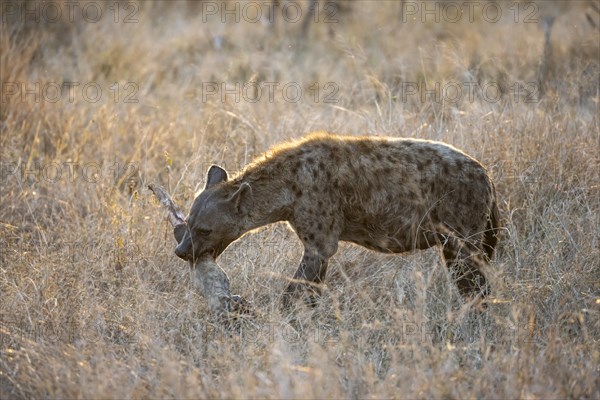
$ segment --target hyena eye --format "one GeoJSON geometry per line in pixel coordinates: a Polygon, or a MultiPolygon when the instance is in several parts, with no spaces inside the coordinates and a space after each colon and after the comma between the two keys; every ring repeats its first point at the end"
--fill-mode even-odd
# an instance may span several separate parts
{"type": "Polygon", "coordinates": [[[211,234],[212,230],[208,229],[203,229],[199,228],[196,230],[199,235],[203,236],[207,236],[211,234]]]}

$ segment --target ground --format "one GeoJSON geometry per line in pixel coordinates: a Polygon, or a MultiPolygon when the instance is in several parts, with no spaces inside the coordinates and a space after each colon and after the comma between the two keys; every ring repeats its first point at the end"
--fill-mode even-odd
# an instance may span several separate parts
{"type": "Polygon", "coordinates": [[[600,398],[600,222],[599,104],[600,60],[597,1],[572,2],[570,7],[555,7],[549,2],[479,2],[469,14],[455,14],[448,2],[356,2],[327,10],[323,2],[305,34],[291,7],[274,9],[275,24],[265,22],[267,6],[250,2],[80,2],[70,10],[63,2],[2,2],[0,36],[1,107],[0,112],[0,397],[5,398],[325,398],[444,398],[600,398]],[[496,183],[503,228],[501,243],[489,269],[494,300],[484,312],[462,302],[436,250],[400,255],[383,255],[344,243],[330,263],[325,295],[316,309],[299,308],[293,317],[279,313],[280,296],[301,257],[301,243],[285,224],[278,224],[250,233],[232,245],[217,261],[230,276],[232,291],[252,302],[257,316],[228,331],[208,311],[207,301],[197,293],[188,264],[174,256],[175,241],[163,210],[145,187],[152,181],[163,185],[186,209],[204,182],[206,170],[214,162],[234,172],[274,144],[318,129],[345,134],[405,136],[445,141],[481,160],[496,183]],[[544,50],[544,23],[553,14],[549,51],[544,50]]]}

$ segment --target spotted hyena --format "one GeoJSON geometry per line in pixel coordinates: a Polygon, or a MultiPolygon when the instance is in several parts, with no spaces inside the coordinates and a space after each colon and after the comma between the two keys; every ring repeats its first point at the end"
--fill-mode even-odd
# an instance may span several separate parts
{"type": "Polygon", "coordinates": [[[188,217],[185,232],[180,235],[175,254],[188,261],[208,252],[215,258],[231,243],[250,230],[279,221],[287,221],[304,244],[304,253],[299,267],[284,294],[284,305],[289,305],[294,294],[309,292],[309,299],[319,292],[319,285],[325,278],[329,258],[336,253],[340,241],[352,242],[373,250],[386,253],[400,253],[440,245],[447,265],[454,274],[459,291],[465,297],[488,293],[488,287],[481,269],[483,259],[490,259],[497,243],[498,213],[494,186],[484,167],[476,160],[448,144],[425,140],[383,137],[349,137],[317,132],[300,140],[277,146],[249,165],[237,176],[230,178],[224,169],[214,165],[209,168],[205,188],[194,201],[188,217]]]}

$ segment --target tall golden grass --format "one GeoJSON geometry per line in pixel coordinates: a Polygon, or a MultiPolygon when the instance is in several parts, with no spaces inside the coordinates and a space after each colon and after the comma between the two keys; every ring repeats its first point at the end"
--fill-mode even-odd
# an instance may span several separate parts
{"type": "MultiPolygon", "coordinates": [[[[59,21],[23,19],[19,6],[41,11],[45,2],[1,3],[0,56],[2,99],[0,115],[1,193],[0,218],[0,394],[2,398],[365,398],[562,398],[598,398],[600,394],[600,247],[599,242],[600,180],[599,145],[600,56],[599,31],[587,22],[584,9],[595,2],[577,2],[559,10],[552,30],[550,59],[543,60],[544,34],[539,23],[523,21],[532,9],[520,2],[517,22],[508,2],[499,2],[504,16],[495,24],[476,12],[473,22],[407,16],[406,2],[355,2],[326,22],[322,13],[303,39],[300,24],[277,18],[274,25],[209,15],[206,3],[182,2],[115,3],[119,10],[115,24],[114,3],[82,2],[69,22],[64,3],[59,21]],[[235,331],[226,330],[208,312],[206,301],[195,292],[188,265],[173,254],[174,240],[163,212],[145,188],[151,181],[165,185],[179,203],[188,207],[203,181],[208,164],[219,163],[234,171],[279,141],[301,136],[316,129],[342,133],[419,137],[447,141],[486,163],[497,185],[504,228],[502,242],[489,271],[495,302],[480,314],[463,303],[435,251],[387,256],[344,243],[330,264],[325,295],[316,310],[299,308],[293,318],[279,313],[279,295],[298,264],[302,246],[286,225],[278,224],[250,233],[235,243],[217,260],[230,276],[233,291],[252,301],[258,315],[235,331]],[[209,92],[224,83],[235,90],[235,84],[253,83],[239,97],[209,92]],[[99,22],[89,22],[80,12],[89,3],[103,8],[99,22]],[[541,61],[546,64],[544,95],[537,93],[535,83],[541,61]],[[486,95],[476,89],[472,99],[465,93],[472,83],[495,90],[486,95]],[[454,102],[451,98],[449,83],[466,91],[454,102]],[[422,92],[437,86],[439,99],[422,92]],[[271,102],[267,87],[278,82],[271,102]],[[123,23],[131,11],[138,22],[123,23]],[[303,91],[300,100],[292,101],[298,88],[303,91]],[[262,98],[252,102],[257,87],[262,98]],[[103,95],[92,103],[98,87],[103,95]]],[[[535,9],[538,22],[550,6],[545,2],[535,9]]]]}

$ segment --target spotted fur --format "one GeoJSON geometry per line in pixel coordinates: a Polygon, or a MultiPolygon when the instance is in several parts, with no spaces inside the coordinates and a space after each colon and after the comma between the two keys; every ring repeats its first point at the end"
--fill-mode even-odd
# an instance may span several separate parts
{"type": "Polygon", "coordinates": [[[498,213],[494,186],[483,166],[476,160],[448,144],[425,140],[382,137],[349,137],[317,132],[297,141],[282,144],[270,150],[231,179],[223,169],[214,165],[208,170],[206,187],[195,200],[187,219],[188,229],[175,254],[185,259],[193,259],[206,252],[216,257],[232,242],[250,230],[279,221],[287,221],[304,244],[304,254],[300,265],[284,294],[284,304],[288,305],[295,294],[306,291],[318,293],[318,286],[325,278],[329,258],[336,253],[339,241],[348,241],[383,253],[400,253],[439,245],[448,266],[455,274],[460,293],[467,298],[481,292],[485,296],[489,290],[481,268],[483,258],[490,260],[498,239],[498,213]]]}

